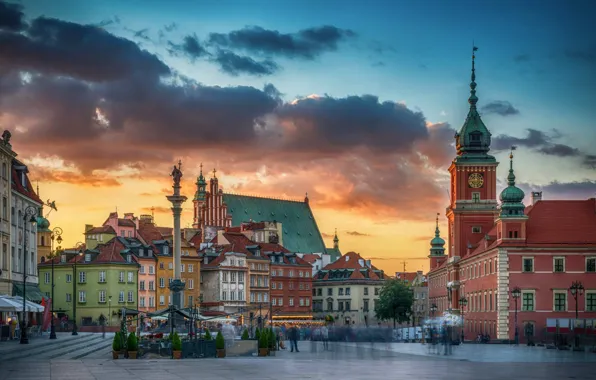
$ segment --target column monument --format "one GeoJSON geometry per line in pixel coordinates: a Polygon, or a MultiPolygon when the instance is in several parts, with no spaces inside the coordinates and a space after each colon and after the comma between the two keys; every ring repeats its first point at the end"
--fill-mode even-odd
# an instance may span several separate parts
{"type": "Polygon", "coordinates": [[[177,168],[175,164],[171,175],[173,179],[173,184],[174,194],[166,197],[172,204],[172,208],[174,224],[173,237],[173,254],[174,278],[169,287],[171,293],[172,305],[179,309],[183,308],[183,293],[185,285],[181,280],[181,232],[180,221],[182,209],[182,205],[187,199],[187,197],[180,194],[180,180],[183,175],[181,171],[181,161],[179,161],[177,168]]]}

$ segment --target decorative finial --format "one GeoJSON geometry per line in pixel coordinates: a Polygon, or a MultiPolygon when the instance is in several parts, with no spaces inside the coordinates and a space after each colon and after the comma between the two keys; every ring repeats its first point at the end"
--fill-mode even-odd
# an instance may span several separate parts
{"type": "Polygon", "coordinates": [[[213,170],[213,178],[216,179],[217,177],[216,176],[216,172],[217,172],[215,168],[213,170]]]}
{"type": "Polygon", "coordinates": [[[203,168],[203,164],[201,162],[200,167],[200,175],[204,174],[202,172],[203,168]]]}
{"type": "Polygon", "coordinates": [[[40,182],[36,181],[36,189],[38,191],[36,191],[39,198],[39,183],[40,182]]]}
{"type": "Polygon", "coordinates": [[[475,108],[477,103],[478,99],[476,95],[476,87],[477,85],[475,81],[475,53],[478,49],[473,43],[472,65],[471,79],[470,88],[470,92],[469,103],[472,108],[475,108]]]}
{"type": "Polygon", "coordinates": [[[508,185],[511,186],[515,186],[515,176],[513,168],[513,157],[514,159],[513,151],[517,149],[517,146],[512,146],[511,149],[509,157],[510,159],[510,165],[509,174],[507,178],[508,180],[508,185]]]}
{"type": "Polygon", "coordinates": [[[178,165],[178,169],[181,170],[181,166],[182,164],[181,160],[179,160],[178,165]]]}
{"type": "Polygon", "coordinates": [[[439,217],[440,213],[437,213],[436,219],[436,223],[435,236],[438,237],[440,236],[439,225],[439,217]]]}

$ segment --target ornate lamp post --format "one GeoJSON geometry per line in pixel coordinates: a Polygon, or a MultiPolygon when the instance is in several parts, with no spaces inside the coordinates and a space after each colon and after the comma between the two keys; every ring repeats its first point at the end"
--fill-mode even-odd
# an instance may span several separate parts
{"type": "Polygon", "coordinates": [[[518,299],[521,295],[521,289],[517,286],[511,290],[512,297],[514,298],[515,304],[514,324],[515,326],[515,344],[518,345],[519,343],[519,335],[517,318],[518,306],[518,299]]]}
{"type": "Polygon", "coordinates": [[[108,326],[110,326],[112,317],[111,316],[111,305],[112,295],[108,296],[108,326]]]}
{"type": "Polygon", "coordinates": [[[431,318],[432,317],[433,319],[438,308],[436,304],[434,302],[430,307],[431,318]]]}
{"type": "Polygon", "coordinates": [[[51,308],[52,306],[51,314],[51,330],[49,339],[57,339],[55,328],[54,305],[54,290],[55,286],[54,273],[54,263],[56,255],[56,251],[54,248],[54,241],[55,239],[59,246],[62,242],[62,238],[61,236],[63,231],[60,227],[56,227],[52,230],[51,237],[51,285],[51,308]]]}
{"type": "Polygon", "coordinates": [[[76,314],[78,298],[76,285],[78,280],[77,277],[77,269],[76,271],[78,257],[83,255],[82,247],[84,244],[79,241],[76,245],[75,250],[79,250],[77,254],[75,254],[73,268],[73,324],[73,328],[72,335],[78,335],[77,318],[76,314]]]}
{"type": "Polygon", "coordinates": [[[459,300],[459,302],[461,313],[462,323],[461,340],[462,344],[464,342],[465,334],[465,330],[464,313],[464,309],[467,305],[468,301],[466,297],[465,296],[461,296],[459,300]]]}
{"type": "Polygon", "coordinates": [[[27,326],[26,295],[27,264],[27,241],[29,240],[29,236],[27,230],[27,226],[28,222],[32,224],[36,222],[35,217],[37,213],[36,209],[32,206],[27,206],[24,212],[23,219],[23,264],[23,317],[21,323],[21,329],[20,344],[29,344],[27,333],[27,326]]]}
{"type": "Polygon", "coordinates": [[[582,295],[583,295],[584,289],[584,288],[583,284],[579,281],[574,281],[570,287],[569,290],[574,298],[575,300],[575,319],[579,319],[578,302],[578,297],[582,295]]]}

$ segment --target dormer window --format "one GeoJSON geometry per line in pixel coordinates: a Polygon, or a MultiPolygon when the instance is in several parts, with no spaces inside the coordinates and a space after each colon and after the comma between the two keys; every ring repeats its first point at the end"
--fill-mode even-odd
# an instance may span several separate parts
{"type": "Polygon", "coordinates": [[[61,263],[66,263],[66,256],[67,255],[63,254],[61,256],[61,263]]]}
{"type": "Polygon", "coordinates": [[[86,255],[85,253],[85,262],[90,262],[91,260],[91,254],[87,253],[86,255]]]}
{"type": "Polygon", "coordinates": [[[132,262],[132,258],[130,254],[128,254],[126,258],[126,260],[129,264],[130,263],[132,262]]]}
{"type": "Polygon", "coordinates": [[[255,256],[259,257],[261,256],[260,249],[256,249],[255,252],[255,256]]]}
{"type": "Polygon", "coordinates": [[[24,171],[22,172],[21,173],[21,182],[22,186],[26,189],[27,188],[27,184],[26,175],[24,171]]]}

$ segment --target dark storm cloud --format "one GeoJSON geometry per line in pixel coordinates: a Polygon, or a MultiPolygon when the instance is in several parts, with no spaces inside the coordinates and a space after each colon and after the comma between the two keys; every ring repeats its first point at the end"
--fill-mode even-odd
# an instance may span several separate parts
{"type": "Polygon", "coordinates": [[[595,169],[596,169],[596,155],[585,155],[582,164],[583,166],[588,168],[595,169]]]}
{"type": "Polygon", "coordinates": [[[117,37],[98,27],[67,22],[55,19],[41,17],[34,20],[25,34],[0,32],[0,44],[2,51],[0,58],[0,68],[37,72],[54,75],[65,75],[96,82],[115,80],[137,76],[142,76],[150,80],[154,80],[161,76],[170,74],[170,69],[154,55],[142,50],[132,41],[117,37]]]}
{"type": "Polygon", "coordinates": [[[4,30],[17,31],[23,30],[26,26],[26,22],[24,21],[24,17],[23,7],[18,4],[8,3],[0,0],[0,30],[4,30]]]}
{"type": "Polygon", "coordinates": [[[527,134],[526,137],[519,138],[507,135],[500,135],[493,138],[492,141],[491,148],[498,151],[510,149],[513,146],[532,148],[538,148],[538,149],[551,144],[551,137],[546,134],[545,132],[533,129],[526,129],[527,134]]]}
{"type": "Polygon", "coordinates": [[[210,55],[196,35],[188,35],[184,37],[182,44],[177,45],[170,41],[168,44],[170,48],[170,53],[174,55],[181,53],[189,58],[193,62],[196,60],[210,55]]]}
{"type": "Polygon", "coordinates": [[[424,115],[420,112],[415,112],[409,109],[404,105],[393,102],[380,102],[378,97],[369,95],[340,98],[326,97],[306,98],[291,103],[287,103],[277,109],[276,114],[283,122],[290,123],[296,128],[284,128],[284,142],[295,148],[306,150],[325,148],[336,151],[357,147],[366,147],[379,151],[389,152],[410,151],[415,141],[425,139],[429,136],[424,115]]]}
{"type": "Polygon", "coordinates": [[[550,199],[583,199],[594,198],[596,191],[596,181],[584,180],[585,181],[563,182],[553,181],[546,185],[539,185],[524,183],[522,183],[516,185],[523,189],[528,197],[532,191],[543,191],[543,199],[547,200],[550,199]]]}
{"type": "Polygon", "coordinates": [[[257,61],[247,56],[241,56],[226,50],[220,50],[214,59],[214,61],[218,63],[222,71],[236,77],[240,74],[246,74],[256,76],[270,75],[279,70],[279,66],[274,62],[270,60],[257,61]]]}
{"type": "Polygon", "coordinates": [[[513,106],[510,102],[506,101],[494,101],[487,104],[482,107],[481,111],[487,114],[492,114],[490,113],[497,114],[503,116],[507,116],[516,115],[521,112],[513,106]]]}
{"type": "Polygon", "coordinates": [[[305,29],[293,34],[285,33],[256,26],[250,26],[228,33],[211,33],[209,37],[210,44],[223,47],[242,50],[253,53],[282,56],[292,58],[313,59],[325,52],[337,50],[339,43],[357,35],[352,31],[329,25],[305,29]]]}
{"type": "Polygon", "coordinates": [[[539,149],[539,153],[540,152],[547,155],[551,155],[561,157],[565,157],[580,156],[581,152],[577,149],[563,144],[553,144],[551,145],[545,146],[539,149]]]}

